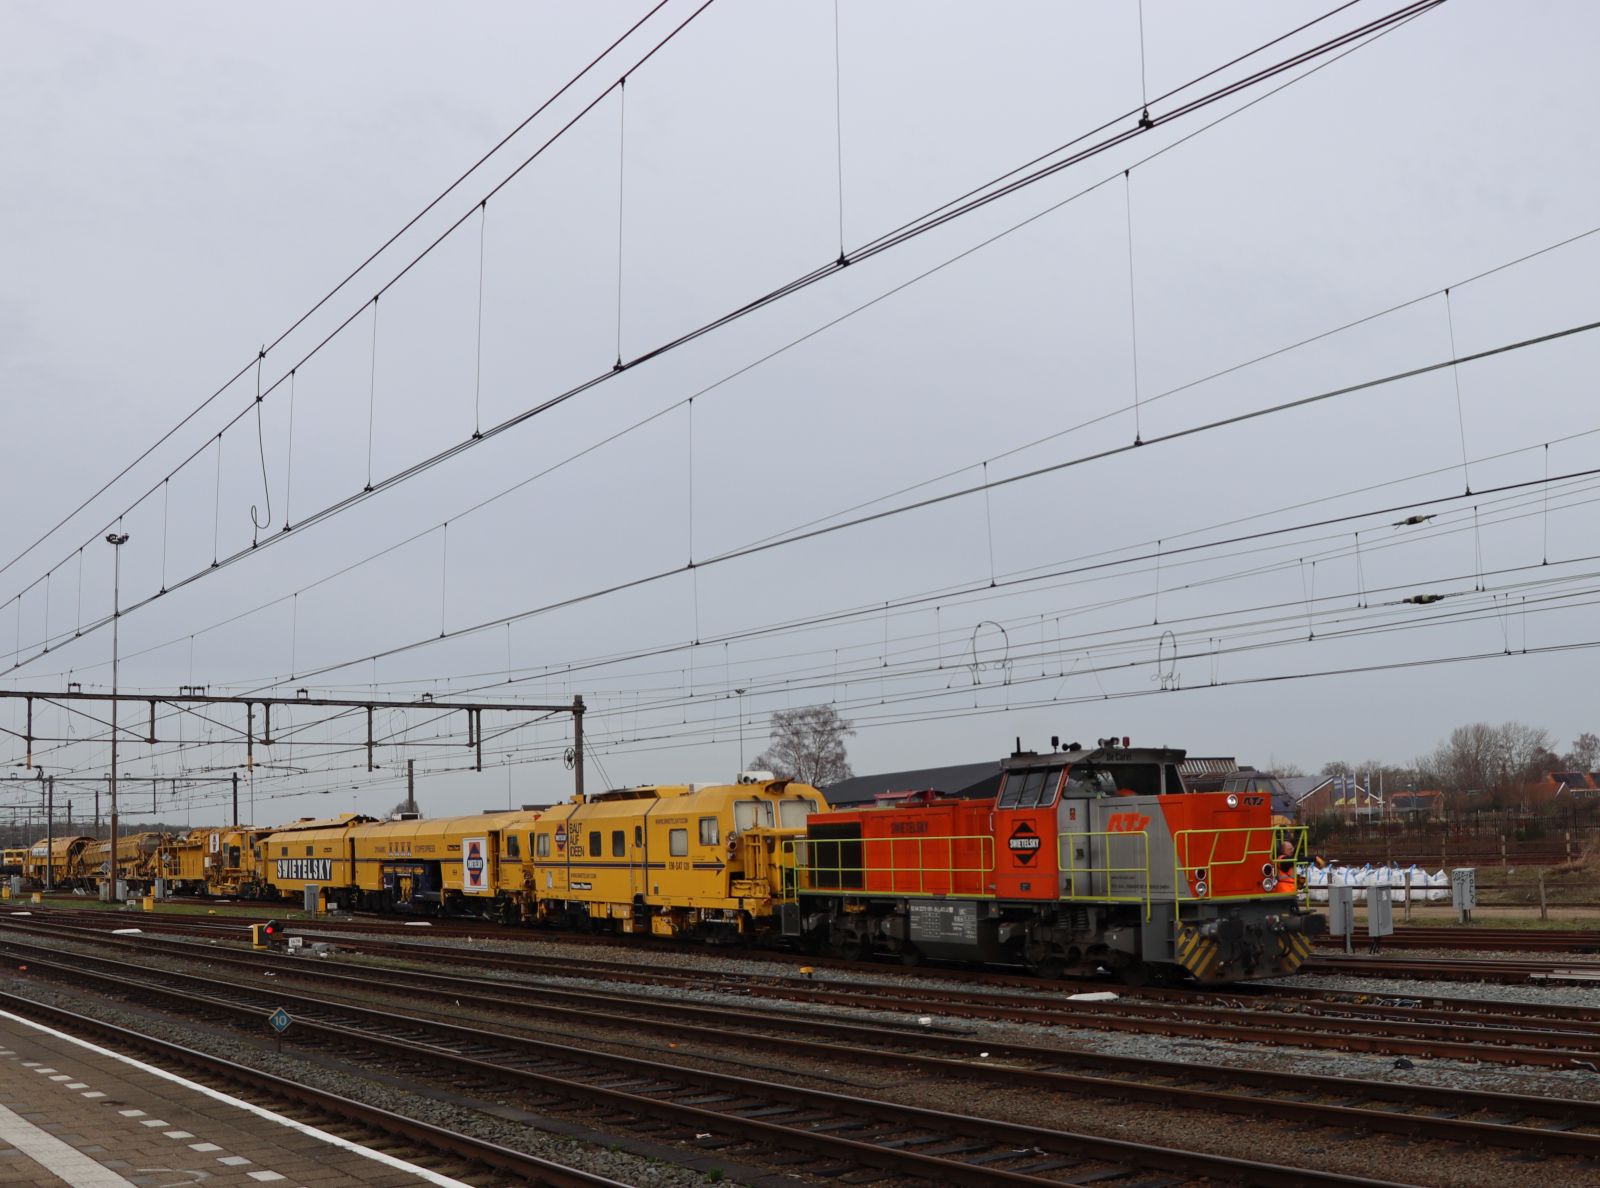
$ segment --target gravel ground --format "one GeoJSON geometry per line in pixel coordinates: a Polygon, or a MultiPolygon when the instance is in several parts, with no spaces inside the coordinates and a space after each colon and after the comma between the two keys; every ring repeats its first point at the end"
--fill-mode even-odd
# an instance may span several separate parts
{"type": "MultiPolygon", "coordinates": [[[[819,1066],[783,1056],[782,1078],[765,1071],[749,1039],[731,1039],[726,1049],[700,1044],[669,1049],[669,1040],[609,1025],[595,1035],[561,1026],[561,1032],[611,1050],[770,1079],[792,1080],[840,1093],[842,1082],[870,1088],[875,1096],[929,1108],[990,1114],[1025,1123],[1286,1163],[1306,1163],[1355,1175],[1384,1176],[1427,1185],[1600,1184],[1600,1170],[1576,1168],[1569,1160],[1528,1164],[1500,1151],[1460,1151],[1381,1137],[1350,1141],[1345,1136],[1209,1112],[1172,1110],[1000,1088],[990,1081],[935,1080],[859,1066],[819,1066]],[[740,1058],[755,1066],[729,1067],[740,1058]]],[[[1062,1028],[1049,1031],[1047,1046],[1176,1061],[1197,1066],[1259,1067],[1370,1080],[1388,1080],[1600,1100],[1600,1074],[1515,1068],[1416,1059],[1412,1069],[1395,1069],[1390,1057],[1213,1042],[1121,1032],[1106,1033],[1062,1028]]],[[[1396,979],[1302,977],[1294,986],[1371,995],[1594,1005],[1592,989],[1427,983],[1396,979]]],[[[620,987],[633,994],[721,1005],[750,1006],[749,995],[720,992],[709,987],[721,973],[761,978],[793,972],[787,966],[687,948],[681,952],[653,950],[638,965],[706,976],[707,988],[620,987]]],[[[696,1173],[646,1164],[620,1172],[611,1164],[623,1156],[489,1120],[490,1138],[633,1183],[671,1185],[699,1182],[696,1173]],[[599,1165],[579,1161],[578,1150],[605,1157],[599,1165]]],[[[418,936],[404,939],[460,951],[465,945],[617,962],[627,960],[620,950],[543,942],[488,942],[418,936]]],[[[821,970],[827,983],[888,986],[934,994],[969,984],[911,976],[900,970],[865,966],[859,971],[821,970]]],[[[346,1091],[442,1124],[460,1126],[459,1109],[354,1080],[346,1091]]],[[[1039,1029],[971,1019],[934,1017],[934,1027],[1021,1044],[1039,1043],[1039,1029]]],[[[906,1013],[849,1011],[804,1003],[762,1003],[762,1009],[906,1026],[906,1013]]],[[[584,978],[538,978],[507,971],[484,971],[484,979],[608,990],[619,988],[584,978]]],[[[271,1054],[257,1053],[249,1060],[227,1050],[228,1057],[270,1068],[271,1054]]],[[[556,1029],[530,1020],[523,1029],[556,1037],[556,1029]]],[[[342,953],[328,964],[370,962],[342,953]]],[[[173,1034],[192,1038],[187,1024],[173,1034]]]]}
{"type": "Polygon", "coordinates": [[[9,992],[217,1055],[288,1079],[307,1079],[322,1089],[436,1125],[472,1135],[572,1167],[645,1188],[688,1188],[706,1183],[706,1177],[699,1172],[501,1120],[470,1109],[435,1100],[326,1067],[317,1067],[309,1078],[306,1063],[290,1055],[280,1056],[229,1032],[174,1018],[171,1022],[72,990],[62,990],[40,981],[5,974],[0,983],[9,992]]]}
{"type": "Polygon", "coordinates": [[[1307,974],[1297,976],[1292,983],[1295,988],[1344,992],[1378,997],[1443,999],[1466,1004],[1492,1006],[1495,1002],[1600,1008],[1600,986],[1539,984],[1475,983],[1464,981],[1307,974]]]}

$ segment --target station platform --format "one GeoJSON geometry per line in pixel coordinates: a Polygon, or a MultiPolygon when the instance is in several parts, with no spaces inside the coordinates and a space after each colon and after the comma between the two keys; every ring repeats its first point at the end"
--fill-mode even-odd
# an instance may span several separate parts
{"type": "Polygon", "coordinates": [[[166,1188],[197,1183],[224,1188],[250,1188],[269,1183],[291,1188],[332,1188],[337,1185],[404,1188],[414,1185],[466,1188],[461,1182],[336,1136],[8,1012],[0,1010],[0,1185],[84,1188],[166,1188]]]}

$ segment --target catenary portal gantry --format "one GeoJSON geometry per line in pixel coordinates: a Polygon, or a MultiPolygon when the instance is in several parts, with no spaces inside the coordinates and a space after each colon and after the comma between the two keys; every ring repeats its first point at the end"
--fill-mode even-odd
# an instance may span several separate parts
{"type": "Polygon", "coordinates": [[[124,726],[116,730],[131,741],[154,745],[165,741],[158,736],[158,706],[179,708],[193,705],[242,706],[245,711],[244,738],[247,770],[255,766],[255,746],[272,747],[272,707],[312,707],[365,711],[367,770],[377,770],[374,718],[378,710],[425,710],[439,714],[465,713],[467,726],[466,746],[474,751],[474,770],[481,771],[484,734],[482,719],[484,712],[540,715],[571,714],[573,722],[572,766],[575,793],[584,793],[583,730],[585,704],[581,694],[563,703],[477,702],[437,700],[429,693],[407,700],[315,697],[300,689],[294,697],[211,695],[186,686],[177,694],[85,692],[74,688],[64,693],[20,690],[0,690],[0,699],[25,701],[26,723],[23,733],[0,728],[5,733],[22,739],[26,751],[24,767],[33,768],[35,743],[73,743],[84,739],[39,735],[34,730],[34,702],[57,705],[67,702],[137,703],[149,706],[148,730],[141,735],[124,726]],[[261,712],[261,730],[257,733],[255,719],[258,706],[261,712]]]}

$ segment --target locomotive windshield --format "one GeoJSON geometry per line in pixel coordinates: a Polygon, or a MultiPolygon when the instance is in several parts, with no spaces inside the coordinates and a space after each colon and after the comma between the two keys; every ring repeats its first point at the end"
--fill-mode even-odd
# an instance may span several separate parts
{"type": "Polygon", "coordinates": [[[1045,807],[1053,803],[1063,769],[1059,766],[1032,769],[1025,772],[1008,772],[997,806],[1001,809],[1045,807]]]}

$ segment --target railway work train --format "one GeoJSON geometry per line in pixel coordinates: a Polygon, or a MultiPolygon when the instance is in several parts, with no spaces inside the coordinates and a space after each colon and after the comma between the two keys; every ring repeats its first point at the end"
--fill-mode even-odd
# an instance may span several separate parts
{"type": "Polygon", "coordinates": [[[1304,830],[1273,824],[1265,796],[1186,792],[1178,771],[1185,752],[1107,739],[1094,746],[1015,753],[1002,762],[998,794],[974,800],[921,791],[886,804],[831,808],[817,788],[753,772],[727,785],[653,785],[608,791],[554,806],[428,820],[408,814],[382,821],[352,814],[269,829],[200,830],[153,849],[144,835],[132,849],[180,891],[304,900],[307,890],[331,907],[484,918],[510,924],[794,947],[851,958],[938,959],[1023,965],[1043,977],[1109,971],[1129,981],[1190,978],[1205,985],[1292,974],[1304,960],[1323,919],[1301,908],[1296,875],[1304,857],[1304,830]]]}

